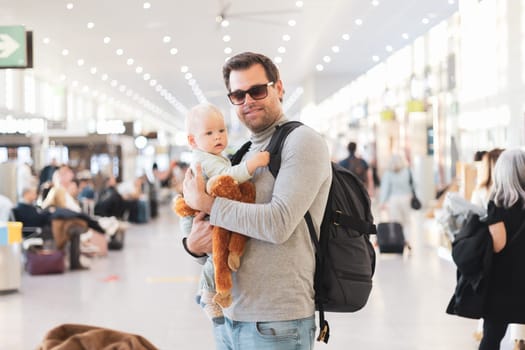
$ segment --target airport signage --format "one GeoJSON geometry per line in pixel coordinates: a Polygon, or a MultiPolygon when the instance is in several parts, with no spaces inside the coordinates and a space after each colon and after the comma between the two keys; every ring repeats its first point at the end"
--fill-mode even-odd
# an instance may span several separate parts
{"type": "Polygon", "coordinates": [[[0,26],[0,68],[32,68],[32,32],[26,32],[24,26],[18,25],[14,26],[0,26]]]}

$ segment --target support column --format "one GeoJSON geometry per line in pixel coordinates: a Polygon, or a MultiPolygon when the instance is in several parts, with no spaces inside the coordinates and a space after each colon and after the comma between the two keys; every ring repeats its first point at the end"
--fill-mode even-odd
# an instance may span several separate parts
{"type": "Polygon", "coordinates": [[[523,13],[524,9],[522,7],[523,1],[507,0],[507,31],[508,35],[507,42],[507,55],[508,59],[507,70],[508,83],[507,86],[507,96],[510,115],[510,121],[507,130],[508,144],[510,148],[519,147],[525,145],[525,105],[523,99],[525,95],[524,69],[525,59],[523,53],[525,36],[522,29],[523,13]]]}

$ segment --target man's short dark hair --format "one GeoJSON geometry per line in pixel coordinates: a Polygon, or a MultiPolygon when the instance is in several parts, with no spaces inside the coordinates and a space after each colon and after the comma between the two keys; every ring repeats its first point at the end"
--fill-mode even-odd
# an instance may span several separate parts
{"type": "Polygon", "coordinates": [[[355,154],[356,150],[357,147],[355,142],[349,142],[349,143],[347,147],[349,153],[351,154],[355,154]]]}
{"type": "Polygon", "coordinates": [[[231,92],[230,87],[230,75],[231,71],[236,70],[245,70],[251,67],[256,64],[261,64],[265,71],[267,79],[271,82],[277,82],[280,78],[278,69],[271,59],[264,55],[256,53],[250,52],[244,52],[234,56],[227,60],[223,67],[223,78],[228,91],[231,92]]]}

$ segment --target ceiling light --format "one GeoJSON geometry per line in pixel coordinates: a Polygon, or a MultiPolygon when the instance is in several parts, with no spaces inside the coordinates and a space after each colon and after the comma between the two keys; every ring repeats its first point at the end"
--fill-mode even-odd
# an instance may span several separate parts
{"type": "Polygon", "coordinates": [[[88,22],[87,24],[87,28],[90,29],[94,28],[94,26],[95,26],[93,22],[88,22]]]}
{"type": "Polygon", "coordinates": [[[117,49],[116,52],[117,55],[120,56],[124,54],[124,50],[122,49],[117,49]]]}
{"type": "Polygon", "coordinates": [[[126,88],[125,85],[120,85],[119,88],[120,91],[123,92],[127,89],[126,88]]]}
{"type": "Polygon", "coordinates": [[[189,69],[188,66],[181,66],[180,70],[183,74],[184,73],[188,72],[189,69]]]}
{"type": "Polygon", "coordinates": [[[327,55],[323,57],[323,61],[326,63],[329,63],[331,61],[331,57],[327,55]]]}
{"type": "Polygon", "coordinates": [[[292,19],[293,20],[289,20],[288,23],[288,25],[292,27],[296,25],[296,21],[292,19]]]}
{"type": "Polygon", "coordinates": [[[147,73],[146,72],[143,76],[143,79],[147,81],[148,80],[151,78],[151,75],[147,73]]]}
{"type": "Polygon", "coordinates": [[[165,43],[169,43],[171,41],[171,37],[169,36],[164,36],[163,38],[163,42],[165,43]]]}
{"type": "Polygon", "coordinates": [[[112,80],[110,84],[111,86],[116,87],[118,85],[118,81],[116,80],[112,80]]]}
{"type": "Polygon", "coordinates": [[[348,41],[350,39],[350,35],[346,33],[342,35],[342,39],[348,41]]]}
{"type": "Polygon", "coordinates": [[[421,24],[425,24],[425,25],[429,23],[429,19],[427,18],[423,18],[421,22],[423,23],[421,24]]]}
{"type": "Polygon", "coordinates": [[[276,56],[274,59],[274,62],[277,63],[282,63],[282,58],[280,56],[276,56]]]}
{"type": "Polygon", "coordinates": [[[185,77],[186,80],[188,80],[192,78],[192,74],[188,72],[189,73],[186,73],[184,77],[185,77]]]}
{"type": "Polygon", "coordinates": [[[84,61],[83,59],[78,59],[77,61],[77,65],[79,66],[83,66],[85,62],[84,61]]]}
{"type": "Polygon", "coordinates": [[[231,47],[227,47],[224,49],[224,53],[226,54],[230,54],[232,52],[232,48],[231,47]]]}
{"type": "Polygon", "coordinates": [[[277,51],[282,54],[286,52],[286,48],[282,46],[278,48],[277,51]]]}
{"type": "Polygon", "coordinates": [[[150,86],[152,86],[152,87],[156,85],[157,83],[158,82],[154,79],[151,79],[153,80],[150,80],[150,86]]]}
{"type": "Polygon", "coordinates": [[[451,5],[455,4],[455,0],[448,0],[448,3],[451,5]]]}
{"type": "Polygon", "coordinates": [[[376,7],[380,5],[378,4],[380,4],[378,0],[372,0],[371,4],[376,7]]]}
{"type": "Polygon", "coordinates": [[[387,45],[385,48],[386,51],[388,52],[392,52],[393,48],[391,45],[387,45]]]}
{"type": "Polygon", "coordinates": [[[67,49],[63,49],[62,51],[62,55],[65,56],[67,56],[69,54],[69,50],[67,49]]]}
{"type": "Polygon", "coordinates": [[[295,7],[302,8],[304,4],[304,2],[302,1],[296,1],[295,5],[297,6],[295,7]]]}
{"type": "Polygon", "coordinates": [[[73,9],[74,6],[73,3],[68,3],[66,6],[67,9],[69,10],[73,9]]]}
{"type": "Polygon", "coordinates": [[[290,35],[286,34],[282,36],[282,40],[285,41],[290,41],[291,39],[290,35]]]}
{"type": "Polygon", "coordinates": [[[227,27],[229,26],[229,22],[228,20],[225,20],[221,21],[221,26],[223,27],[227,27]]]}
{"type": "Polygon", "coordinates": [[[108,44],[111,40],[111,38],[107,36],[103,39],[104,44],[108,44]]]}
{"type": "Polygon", "coordinates": [[[339,46],[332,46],[332,48],[331,48],[334,53],[339,53],[340,51],[340,50],[339,46]]]}
{"type": "Polygon", "coordinates": [[[101,77],[102,80],[105,81],[109,78],[107,74],[103,74],[101,77]]]}
{"type": "Polygon", "coordinates": [[[406,40],[410,38],[409,37],[408,33],[403,33],[402,36],[402,38],[406,40]]]}
{"type": "Polygon", "coordinates": [[[315,68],[316,68],[317,71],[322,71],[324,70],[324,66],[321,64],[317,64],[315,68]]]}
{"type": "Polygon", "coordinates": [[[356,18],[355,23],[357,26],[361,26],[363,24],[363,20],[361,19],[357,19],[356,18]]]}
{"type": "Polygon", "coordinates": [[[86,93],[89,92],[89,87],[86,85],[85,85],[82,90],[82,91],[86,93]]]}
{"type": "Polygon", "coordinates": [[[172,55],[176,55],[178,53],[178,49],[176,48],[171,48],[170,50],[170,54],[172,55]]]}
{"type": "Polygon", "coordinates": [[[90,70],[91,75],[92,74],[96,74],[97,72],[97,68],[95,67],[91,67],[90,70]]]}
{"type": "Polygon", "coordinates": [[[231,39],[230,35],[224,35],[222,39],[224,42],[229,42],[231,39]]]}
{"type": "Polygon", "coordinates": [[[133,65],[134,61],[134,59],[132,58],[128,58],[127,61],[127,65],[133,65]]]}
{"type": "Polygon", "coordinates": [[[374,62],[378,62],[380,60],[379,56],[375,55],[373,57],[372,55],[372,59],[374,62]]]}
{"type": "Polygon", "coordinates": [[[143,7],[144,9],[148,9],[151,8],[151,4],[148,2],[144,2],[143,7]]]}
{"type": "Polygon", "coordinates": [[[50,39],[47,37],[45,38],[41,41],[45,44],[49,44],[50,43],[50,39]]]}
{"type": "Polygon", "coordinates": [[[72,82],[72,86],[75,87],[77,87],[79,83],[78,84],[78,80],[77,82],[76,80],[72,82]]]}
{"type": "Polygon", "coordinates": [[[137,74],[141,74],[143,72],[143,68],[141,66],[137,66],[135,70],[137,74]]]}
{"type": "Polygon", "coordinates": [[[62,74],[60,77],[61,82],[62,81],[65,81],[66,79],[66,75],[62,74]]]}

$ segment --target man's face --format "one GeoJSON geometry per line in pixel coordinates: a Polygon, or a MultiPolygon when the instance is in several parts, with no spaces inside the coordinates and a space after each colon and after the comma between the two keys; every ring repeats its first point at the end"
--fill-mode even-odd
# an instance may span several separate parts
{"type": "MultiPolygon", "coordinates": [[[[243,104],[235,106],[236,112],[241,122],[253,132],[259,132],[264,130],[276,121],[282,115],[282,106],[280,100],[283,95],[282,81],[278,80],[272,86],[268,86],[268,94],[265,98],[258,100],[253,99],[249,94],[246,94],[246,98],[243,104]]],[[[269,82],[263,66],[259,64],[255,64],[245,70],[233,70],[230,74],[230,88],[232,92],[238,90],[248,91],[252,86],[270,83],[269,82]]]]}

